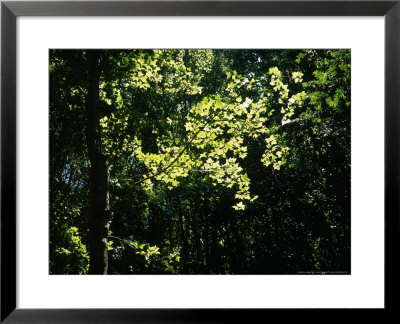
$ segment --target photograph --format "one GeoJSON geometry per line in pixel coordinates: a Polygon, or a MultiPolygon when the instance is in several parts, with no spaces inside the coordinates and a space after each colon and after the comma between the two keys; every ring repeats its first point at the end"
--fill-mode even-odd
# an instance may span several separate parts
{"type": "Polygon", "coordinates": [[[351,275],[351,49],[162,49],[56,49],[49,51],[49,275],[351,275]]]}

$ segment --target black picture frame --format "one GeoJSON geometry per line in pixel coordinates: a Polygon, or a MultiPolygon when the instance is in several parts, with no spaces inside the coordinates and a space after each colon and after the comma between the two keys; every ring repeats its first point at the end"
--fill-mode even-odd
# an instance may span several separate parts
{"type": "Polygon", "coordinates": [[[266,318],[268,309],[230,309],[55,309],[16,309],[16,194],[17,190],[16,177],[16,38],[16,20],[18,16],[384,16],[385,22],[385,177],[385,309],[380,311],[396,310],[396,296],[399,279],[394,262],[398,255],[400,221],[399,216],[399,205],[400,104],[400,0],[386,1],[277,1],[270,0],[248,1],[170,1],[1,1],[1,243],[1,322],[10,323],[131,323],[155,322],[172,323],[224,322],[251,321],[251,318],[266,318]]]}

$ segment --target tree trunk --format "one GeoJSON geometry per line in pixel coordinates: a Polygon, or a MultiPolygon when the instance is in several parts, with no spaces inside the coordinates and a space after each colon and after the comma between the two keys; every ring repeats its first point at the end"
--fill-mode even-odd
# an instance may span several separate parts
{"type": "Polygon", "coordinates": [[[181,258],[182,272],[185,274],[189,273],[188,264],[189,251],[188,250],[188,239],[185,233],[184,222],[182,212],[179,208],[178,215],[179,213],[179,222],[181,238],[181,244],[182,248],[181,253],[181,258]]]}
{"type": "Polygon", "coordinates": [[[99,85],[100,71],[99,60],[100,56],[98,50],[90,50],[87,52],[88,64],[88,85],[86,103],[86,134],[89,158],[90,162],[90,193],[89,202],[90,206],[89,223],[89,247],[90,255],[89,274],[107,274],[108,268],[108,252],[107,248],[108,236],[108,229],[111,215],[109,204],[109,170],[105,156],[102,150],[99,120],[99,85]]]}

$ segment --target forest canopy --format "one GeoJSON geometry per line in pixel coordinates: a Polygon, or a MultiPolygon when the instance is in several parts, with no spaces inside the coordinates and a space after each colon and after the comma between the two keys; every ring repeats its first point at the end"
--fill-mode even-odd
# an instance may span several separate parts
{"type": "Polygon", "coordinates": [[[175,49],[133,50],[57,50],[49,52],[50,94],[50,235],[50,274],[261,274],[350,273],[350,112],[351,50],[195,50],[175,49]]]}

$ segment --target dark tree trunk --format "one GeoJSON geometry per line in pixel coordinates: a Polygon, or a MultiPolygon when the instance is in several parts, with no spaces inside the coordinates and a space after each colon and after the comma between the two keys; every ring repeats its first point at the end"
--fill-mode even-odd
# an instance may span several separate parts
{"type": "Polygon", "coordinates": [[[204,200],[203,205],[203,215],[205,219],[204,241],[205,259],[205,267],[209,272],[211,263],[210,260],[210,253],[209,234],[209,226],[208,213],[205,206],[206,200],[204,200]]]}
{"type": "Polygon", "coordinates": [[[108,252],[107,248],[108,236],[108,229],[111,215],[109,204],[109,170],[105,156],[102,150],[99,120],[99,88],[100,68],[99,63],[100,55],[99,51],[93,50],[89,50],[87,55],[88,61],[88,85],[86,103],[86,134],[89,158],[90,162],[90,191],[89,238],[90,259],[89,270],[89,274],[107,274],[108,268],[108,252]]]}
{"type": "Polygon", "coordinates": [[[181,210],[179,210],[179,222],[181,238],[181,245],[182,247],[181,256],[182,272],[186,274],[187,273],[189,273],[188,264],[188,258],[189,256],[188,251],[188,239],[185,232],[183,215],[181,210]]]}

